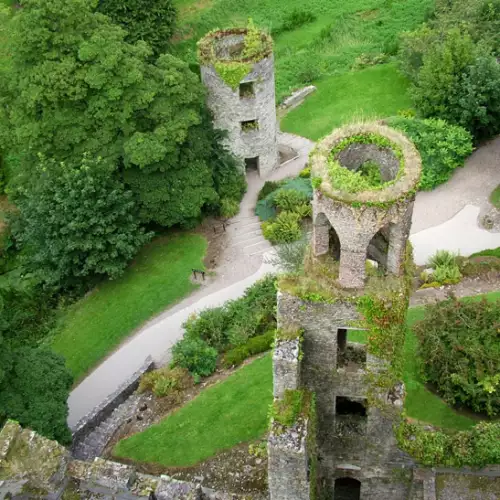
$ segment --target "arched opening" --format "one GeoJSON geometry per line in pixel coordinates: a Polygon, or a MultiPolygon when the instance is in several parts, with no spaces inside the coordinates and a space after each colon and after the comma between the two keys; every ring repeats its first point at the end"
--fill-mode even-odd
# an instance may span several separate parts
{"type": "Polygon", "coordinates": [[[334,493],[334,500],[360,500],[361,490],[361,484],[358,480],[351,478],[343,477],[345,478],[339,478],[335,480],[334,493]]]}
{"type": "Polygon", "coordinates": [[[390,230],[390,225],[386,225],[379,230],[372,238],[369,243],[367,249],[367,259],[376,263],[375,267],[384,272],[387,272],[387,264],[389,248],[390,230]]]}
{"type": "Polygon", "coordinates": [[[336,231],[332,225],[329,230],[329,244],[330,252],[334,260],[338,261],[340,260],[341,248],[340,240],[338,235],[336,231]]]}

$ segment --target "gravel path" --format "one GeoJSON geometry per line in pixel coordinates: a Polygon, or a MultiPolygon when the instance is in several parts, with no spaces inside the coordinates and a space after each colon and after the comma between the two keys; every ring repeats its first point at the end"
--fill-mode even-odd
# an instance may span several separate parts
{"type": "MultiPolygon", "coordinates": [[[[264,258],[271,246],[263,239],[258,221],[253,212],[259,190],[265,182],[256,175],[248,174],[248,189],[242,202],[240,214],[231,220],[227,228],[227,244],[222,254],[215,279],[208,279],[206,284],[184,300],[149,322],[100,365],[71,392],[68,402],[70,410],[68,421],[71,426],[118,387],[120,383],[138,369],[149,354],[158,362],[165,362],[168,358],[168,349],[182,337],[182,323],[192,314],[203,309],[221,305],[227,300],[241,296],[246,288],[274,268],[264,258]]],[[[479,212],[489,207],[487,199],[489,194],[500,182],[500,137],[484,145],[469,158],[464,168],[458,170],[449,182],[433,191],[419,193],[416,199],[411,237],[418,263],[424,263],[427,258],[438,249],[447,248],[454,250],[473,249],[473,251],[500,245],[500,233],[492,233],[479,228],[476,223],[479,212]]],[[[314,145],[310,140],[288,134],[280,134],[279,141],[294,148],[300,155],[278,169],[266,180],[277,180],[297,175],[307,162],[308,155],[314,145]]]]}

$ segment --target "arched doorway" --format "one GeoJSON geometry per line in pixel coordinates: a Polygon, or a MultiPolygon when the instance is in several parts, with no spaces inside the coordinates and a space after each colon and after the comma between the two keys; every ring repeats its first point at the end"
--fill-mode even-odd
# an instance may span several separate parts
{"type": "Polygon", "coordinates": [[[340,261],[341,246],[339,237],[334,227],[332,226],[329,230],[329,242],[330,252],[335,261],[340,261]]]}
{"type": "Polygon", "coordinates": [[[329,254],[336,260],[340,260],[341,246],[339,236],[324,213],[318,213],[314,219],[313,232],[313,247],[314,255],[317,256],[329,254]]]}
{"type": "Polygon", "coordinates": [[[360,500],[361,486],[361,482],[355,479],[351,478],[344,477],[346,478],[339,478],[335,480],[334,493],[334,500],[360,500]]]}

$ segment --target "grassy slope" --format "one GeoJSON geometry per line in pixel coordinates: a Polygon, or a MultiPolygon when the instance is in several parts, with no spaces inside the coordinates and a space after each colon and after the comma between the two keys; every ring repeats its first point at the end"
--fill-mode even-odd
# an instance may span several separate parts
{"type": "Polygon", "coordinates": [[[139,461],[157,463],[167,466],[187,466],[192,465],[236,444],[260,437],[266,430],[268,424],[267,413],[272,400],[272,359],[270,353],[242,368],[223,382],[205,390],[194,400],[158,424],[152,426],[143,432],[119,442],[113,452],[115,456],[132,458],[139,461]]]}
{"type": "Polygon", "coordinates": [[[204,255],[206,250],[206,240],[199,235],[182,234],[171,237],[160,237],[144,248],[122,277],[115,281],[106,282],[90,295],[71,306],[61,319],[58,332],[52,342],[52,348],[66,358],[67,365],[77,381],[81,378],[108,354],[135,329],[147,320],[182,298],[197,287],[189,281],[192,268],[202,268],[204,255]]]}
{"type": "Polygon", "coordinates": [[[396,46],[398,34],[406,30],[411,30],[424,20],[433,0],[357,0],[350,2],[339,0],[310,0],[306,4],[301,0],[289,0],[285,2],[273,0],[177,0],[179,11],[179,31],[174,49],[176,53],[191,62],[196,62],[196,41],[212,29],[245,24],[250,16],[257,25],[271,30],[281,25],[286,15],[297,9],[313,13],[317,17],[314,22],[275,37],[275,55],[277,96],[279,101],[293,89],[303,86],[307,80],[306,69],[316,82],[320,77],[339,75],[350,70],[356,58],[362,54],[394,53],[396,46]]]}
{"type": "Polygon", "coordinates": [[[496,208],[500,208],[500,185],[493,190],[490,196],[490,201],[496,208]]]}
{"type": "Polygon", "coordinates": [[[369,68],[358,72],[351,72],[338,76],[334,76],[320,80],[317,84],[317,91],[305,101],[302,105],[288,113],[281,122],[281,130],[288,132],[298,134],[313,140],[317,140],[329,133],[335,128],[357,117],[364,118],[375,118],[384,117],[395,114],[400,110],[410,108],[412,103],[406,92],[408,83],[398,72],[393,63],[369,68]]]}
{"type": "MultiPolygon", "coordinates": [[[[119,442],[113,452],[115,456],[122,457],[144,462],[159,463],[165,466],[185,466],[192,465],[236,444],[260,437],[266,429],[268,406],[272,399],[272,356],[268,354],[262,358],[239,370],[225,381],[204,391],[194,400],[158,424],[119,442]]],[[[438,397],[426,389],[419,376],[418,361],[416,357],[417,340],[410,330],[405,343],[405,370],[404,379],[407,390],[405,406],[408,416],[438,426],[461,430],[474,426],[475,420],[456,413],[438,397]]],[[[409,309],[408,318],[409,326],[423,317],[424,307],[409,309]]],[[[366,342],[366,333],[359,331],[349,331],[348,340],[362,343],[366,342]]],[[[489,301],[500,299],[500,292],[485,294],[489,301]]],[[[480,300],[479,296],[466,300],[480,300]]]]}

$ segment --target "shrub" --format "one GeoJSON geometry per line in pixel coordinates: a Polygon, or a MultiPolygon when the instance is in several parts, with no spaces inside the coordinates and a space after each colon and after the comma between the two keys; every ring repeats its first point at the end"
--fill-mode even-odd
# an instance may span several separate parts
{"type": "Polygon", "coordinates": [[[297,190],[291,189],[287,189],[281,188],[275,193],[274,198],[274,202],[275,206],[282,210],[287,211],[294,211],[297,206],[305,204],[308,200],[307,196],[303,193],[297,190]]]}
{"type": "Polygon", "coordinates": [[[459,301],[453,298],[427,307],[424,319],[413,326],[420,343],[420,356],[427,361],[423,367],[425,378],[435,386],[444,399],[451,404],[463,404],[478,412],[485,412],[489,415],[496,415],[500,410],[500,339],[498,332],[500,325],[500,302],[474,301],[459,301]]]}
{"type": "Polygon", "coordinates": [[[264,222],[275,217],[277,212],[272,199],[267,198],[259,201],[258,202],[255,209],[255,213],[259,218],[260,220],[264,222]]]}
{"type": "Polygon", "coordinates": [[[259,190],[258,199],[259,201],[264,199],[265,198],[274,191],[275,191],[280,188],[283,183],[282,182],[270,181],[266,181],[260,191],[259,190]]]}
{"type": "Polygon", "coordinates": [[[420,277],[427,282],[427,287],[434,286],[439,286],[443,284],[451,284],[458,283],[462,277],[458,260],[458,256],[452,252],[444,250],[439,250],[431,257],[428,263],[434,270],[431,274],[426,273],[420,277]]]}
{"type": "Polygon", "coordinates": [[[240,207],[238,201],[231,199],[225,198],[220,201],[221,206],[220,211],[222,216],[226,218],[230,218],[236,216],[239,212],[240,207]]]}
{"type": "Polygon", "coordinates": [[[411,93],[414,104],[419,113],[425,117],[439,117],[467,129],[477,139],[494,135],[500,131],[500,67],[495,58],[476,45],[468,34],[456,29],[450,29],[442,38],[429,44],[423,48],[422,63],[414,75],[411,93]]]}
{"type": "Polygon", "coordinates": [[[273,243],[288,243],[299,240],[302,235],[300,224],[300,216],[295,213],[283,211],[277,216],[275,220],[262,223],[262,228],[264,237],[273,243]]]}
{"type": "Polygon", "coordinates": [[[203,377],[211,375],[216,370],[217,352],[215,348],[211,347],[202,339],[186,337],[175,344],[172,349],[172,363],[173,367],[179,367],[187,369],[191,374],[203,377]]]}
{"type": "Polygon", "coordinates": [[[183,326],[186,330],[184,338],[199,339],[204,341],[219,352],[224,352],[230,347],[236,347],[247,342],[251,338],[275,327],[276,323],[275,315],[276,299],[276,292],[273,276],[267,276],[247,289],[241,298],[226,302],[222,307],[203,310],[198,316],[191,316],[183,326]]]}
{"type": "Polygon", "coordinates": [[[429,260],[428,265],[435,269],[438,267],[451,267],[456,265],[456,261],[457,255],[452,252],[445,250],[438,250],[429,260]]]}
{"type": "Polygon", "coordinates": [[[299,172],[299,177],[302,178],[310,178],[311,174],[311,169],[310,167],[306,167],[299,172]]]}
{"type": "Polygon", "coordinates": [[[315,21],[316,17],[312,12],[298,9],[296,7],[293,11],[286,15],[280,27],[274,30],[273,31],[273,35],[277,36],[281,33],[294,30],[304,25],[315,21]]]}
{"type": "Polygon", "coordinates": [[[309,203],[304,203],[298,205],[294,207],[293,212],[298,215],[301,219],[312,216],[312,205],[309,203]]]}
{"type": "Polygon", "coordinates": [[[222,363],[225,368],[229,368],[240,364],[250,356],[264,352],[270,349],[274,341],[275,332],[272,330],[264,334],[249,339],[247,343],[230,350],[224,355],[222,363]]]}
{"type": "Polygon", "coordinates": [[[185,329],[185,336],[190,338],[203,340],[210,346],[220,351],[224,350],[228,344],[228,339],[227,332],[230,322],[227,312],[227,307],[212,308],[203,310],[196,316],[194,315],[189,318],[183,326],[185,329]]]}
{"type": "Polygon", "coordinates": [[[186,369],[178,367],[174,368],[162,367],[162,368],[145,373],[140,380],[138,392],[142,393],[148,390],[152,392],[157,397],[165,397],[174,393],[178,393],[193,386],[194,382],[192,375],[186,369]]]}
{"type": "Polygon", "coordinates": [[[473,151],[472,137],[470,133],[460,126],[452,125],[441,119],[418,119],[399,117],[395,117],[387,120],[389,125],[404,132],[414,143],[422,157],[422,175],[419,186],[420,190],[430,190],[447,181],[451,176],[456,168],[463,166],[465,160],[473,151]]]}

